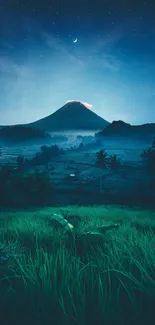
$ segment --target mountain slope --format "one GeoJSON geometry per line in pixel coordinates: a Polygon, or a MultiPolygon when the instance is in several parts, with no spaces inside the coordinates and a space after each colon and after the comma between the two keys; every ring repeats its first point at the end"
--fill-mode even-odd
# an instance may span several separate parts
{"type": "Polygon", "coordinates": [[[100,130],[105,128],[109,123],[86,107],[85,105],[80,102],[76,101],[72,101],[74,102],[69,102],[52,114],[51,115],[32,123],[28,124],[29,125],[33,127],[41,129],[48,132],[53,131],[60,130],[64,131],[71,130],[100,130]]]}
{"type": "Polygon", "coordinates": [[[126,123],[122,121],[114,121],[110,124],[100,132],[96,133],[96,136],[102,137],[106,136],[121,137],[135,137],[141,139],[145,139],[155,137],[155,123],[149,123],[141,125],[133,125],[126,123]]]}

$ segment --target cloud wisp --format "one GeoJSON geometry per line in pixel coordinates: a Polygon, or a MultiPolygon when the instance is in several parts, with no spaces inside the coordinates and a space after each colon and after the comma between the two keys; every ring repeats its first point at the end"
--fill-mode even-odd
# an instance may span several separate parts
{"type": "Polygon", "coordinates": [[[85,106],[87,108],[91,110],[93,109],[93,105],[89,104],[90,103],[79,101],[81,100],[69,100],[65,103],[67,104],[68,103],[76,102],[79,102],[85,106]]]}

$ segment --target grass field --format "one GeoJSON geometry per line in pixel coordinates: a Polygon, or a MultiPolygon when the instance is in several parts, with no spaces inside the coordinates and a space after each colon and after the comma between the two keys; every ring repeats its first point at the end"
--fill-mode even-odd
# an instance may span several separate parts
{"type": "Polygon", "coordinates": [[[95,206],[89,207],[73,206],[75,207],[34,209],[17,212],[3,212],[0,216],[0,324],[19,325],[35,324],[40,325],[83,325],[87,324],[94,325],[113,325],[154,324],[155,288],[155,211],[125,208],[112,206],[100,207],[95,206]],[[53,213],[60,213],[74,225],[74,231],[69,235],[61,229],[54,229],[49,223],[53,213]],[[118,223],[119,228],[100,234],[84,236],[83,233],[97,227],[118,223]]]}

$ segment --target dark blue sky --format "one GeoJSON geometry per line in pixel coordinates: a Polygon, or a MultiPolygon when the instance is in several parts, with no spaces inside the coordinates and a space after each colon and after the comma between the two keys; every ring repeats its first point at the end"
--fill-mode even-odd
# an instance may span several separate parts
{"type": "Polygon", "coordinates": [[[155,1],[127,0],[61,0],[0,0],[0,124],[26,123],[47,116],[62,106],[69,100],[80,100],[89,104],[89,108],[109,121],[121,119],[132,124],[138,124],[150,122],[155,122],[155,1]]]}

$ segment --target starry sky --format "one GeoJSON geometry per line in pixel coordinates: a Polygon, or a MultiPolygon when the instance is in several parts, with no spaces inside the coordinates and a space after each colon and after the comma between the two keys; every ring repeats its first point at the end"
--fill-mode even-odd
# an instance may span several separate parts
{"type": "Polygon", "coordinates": [[[31,0],[0,0],[0,125],[26,123],[34,121],[51,114],[70,100],[79,100],[88,104],[90,109],[110,122],[114,120],[121,120],[133,124],[139,124],[155,122],[155,2],[151,0],[146,1],[138,0],[31,0]]]}

